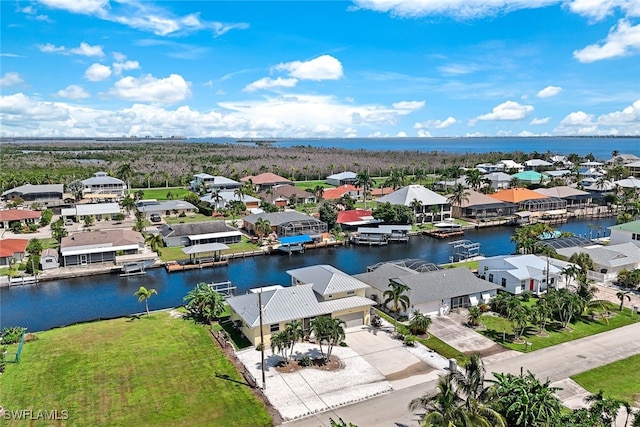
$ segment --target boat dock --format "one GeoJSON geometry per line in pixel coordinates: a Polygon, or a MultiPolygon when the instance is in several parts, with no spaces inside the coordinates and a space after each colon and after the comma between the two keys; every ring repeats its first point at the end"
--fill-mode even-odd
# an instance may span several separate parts
{"type": "Polygon", "coordinates": [[[423,231],[423,235],[425,235],[436,238],[442,239],[451,237],[462,236],[464,235],[464,230],[460,229],[435,229],[431,230],[427,230],[423,231]]]}
{"type": "Polygon", "coordinates": [[[168,272],[184,271],[189,270],[207,268],[212,268],[217,267],[228,266],[228,259],[223,260],[206,262],[195,263],[197,264],[189,263],[180,263],[176,261],[170,261],[165,263],[165,267],[168,272]]]}

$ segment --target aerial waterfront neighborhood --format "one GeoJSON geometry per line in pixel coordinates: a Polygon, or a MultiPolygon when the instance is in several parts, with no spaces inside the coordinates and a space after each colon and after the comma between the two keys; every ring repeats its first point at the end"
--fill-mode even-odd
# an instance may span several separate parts
{"type": "MultiPolygon", "coordinates": [[[[392,169],[388,176],[372,177],[366,169],[325,176],[322,180],[297,180],[270,173],[232,177],[195,173],[188,187],[130,187],[131,165],[123,163],[112,172],[98,171],[84,178],[53,184],[22,182],[7,183],[2,194],[0,255],[2,292],[37,289],[85,278],[105,288],[117,277],[120,286],[141,286],[136,296],[150,306],[163,294],[155,271],[163,271],[161,279],[207,273],[225,279],[187,285],[185,312],[171,311],[173,317],[193,316],[211,329],[212,339],[240,369],[237,374],[267,402],[272,423],[307,424],[322,414],[332,416],[371,399],[406,395],[401,418],[409,421],[420,417],[406,408],[433,382],[451,381],[480,358],[492,369],[512,370],[519,357],[557,352],[555,342],[565,342],[570,350],[572,339],[627,329],[635,337],[640,303],[640,233],[637,204],[640,179],[620,160],[633,157],[615,154],[611,161],[566,163],[501,161],[495,165],[486,164],[431,173],[392,169]],[[359,252],[376,253],[375,261],[348,273],[328,263],[307,264],[315,256],[357,257],[359,252]],[[233,267],[255,259],[282,270],[288,279],[275,284],[242,266],[250,283],[231,272],[233,267]],[[409,256],[388,259],[387,251],[410,254],[415,244],[428,244],[446,252],[439,260],[409,256]],[[515,251],[505,243],[490,255],[484,253],[482,231],[504,230],[515,251]],[[599,175],[597,188],[587,189],[581,171],[599,175]],[[570,223],[584,224],[581,235],[560,230],[570,223]],[[543,179],[523,179],[524,168],[536,168],[543,179]],[[498,171],[512,177],[505,183],[489,179],[498,171]],[[551,173],[569,167],[568,177],[551,173]],[[297,375],[305,375],[305,384],[297,383],[297,375]],[[599,221],[615,220],[604,228],[599,221]],[[350,189],[333,196],[334,190],[350,189]]],[[[589,393],[568,377],[583,372],[577,367],[570,372],[539,370],[552,379],[557,401],[573,409],[589,406],[577,397],[589,393]]],[[[7,372],[30,365],[29,347],[40,332],[22,330],[22,337],[8,354],[7,372]]],[[[639,340],[630,339],[621,354],[610,361],[606,355],[593,367],[634,355],[639,340]]],[[[638,402],[629,402],[630,410],[618,409],[616,416],[633,415],[638,402]]],[[[3,332],[16,327],[2,314],[3,332]]],[[[78,317],[73,323],[95,319],[78,317]]]]}

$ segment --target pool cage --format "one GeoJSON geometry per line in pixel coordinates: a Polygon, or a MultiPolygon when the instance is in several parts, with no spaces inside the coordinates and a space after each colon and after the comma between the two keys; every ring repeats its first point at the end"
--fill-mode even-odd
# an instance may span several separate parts
{"type": "Polygon", "coordinates": [[[284,237],[302,235],[318,236],[328,231],[328,227],[326,223],[313,218],[303,219],[285,222],[278,225],[276,229],[276,232],[279,237],[284,237]]]}
{"type": "Polygon", "coordinates": [[[427,262],[427,261],[419,259],[398,259],[400,260],[386,261],[380,262],[373,265],[367,267],[367,272],[371,272],[374,271],[381,266],[385,264],[393,264],[402,267],[408,268],[418,272],[426,272],[440,270],[440,269],[436,264],[427,262]]]}

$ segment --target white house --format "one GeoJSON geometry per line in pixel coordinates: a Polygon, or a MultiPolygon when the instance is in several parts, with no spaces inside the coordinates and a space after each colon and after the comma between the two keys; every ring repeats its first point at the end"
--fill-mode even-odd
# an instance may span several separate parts
{"type": "Polygon", "coordinates": [[[117,178],[109,176],[106,172],[96,172],[93,177],[81,181],[83,186],[83,194],[90,194],[113,195],[121,197],[124,196],[126,188],[126,184],[121,180],[117,178]]]}
{"type": "Polygon", "coordinates": [[[195,191],[200,190],[203,186],[207,191],[218,190],[235,189],[241,187],[243,183],[221,176],[215,176],[205,173],[193,175],[193,179],[190,183],[190,188],[195,191]]]}
{"type": "Polygon", "coordinates": [[[357,174],[349,171],[345,171],[340,173],[334,174],[327,177],[326,180],[327,184],[332,185],[337,187],[342,185],[349,184],[354,184],[357,180],[357,174]]]}
{"type": "Polygon", "coordinates": [[[478,273],[483,279],[500,286],[502,290],[516,295],[528,291],[538,295],[545,293],[548,287],[562,287],[562,268],[555,265],[552,258],[541,257],[530,254],[525,255],[509,255],[486,258],[479,261],[478,273]]]}
{"type": "Polygon", "coordinates": [[[377,199],[377,203],[384,203],[388,202],[394,205],[399,205],[412,206],[413,201],[416,200],[422,205],[418,208],[416,213],[418,217],[425,216],[431,216],[432,221],[437,217],[441,220],[451,217],[451,207],[448,201],[445,197],[430,190],[421,185],[408,185],[397,190],[387,195],[377,199]]]}
{"type": "Polygon", "coordinates": [[[610,244],[615,245],[625,243],[632,243],[640,247],[640,220],[627,223],[615,225],[607,228],[610,230],[610,244]]]}
{"type": "Polygon", "coordinates": [[[640,247],[634,243],[630,243],[611,244],[606,246],[598,245],[557,249],[557,253],[568,258],[575,253],[587,253],[593,262],[593,270],[587,272],[588,277],[600,282],[607,282],[615,279],[620,271],[624,269],[629,270],[640,268],[640,247]]]}
{"type": "Polygon", "coordinates": [[[512,160],[501,160],[497,163],[500,165],[500,164],[504,166],[504,171],[513,172],[522,172],[525,170],[525,166],[516,162],[512,160]]]}

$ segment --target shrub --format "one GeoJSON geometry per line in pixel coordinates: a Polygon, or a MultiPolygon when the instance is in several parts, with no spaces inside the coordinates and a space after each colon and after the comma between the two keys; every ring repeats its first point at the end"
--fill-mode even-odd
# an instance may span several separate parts
{"type": "Polygon", "coordinates": [[[13,344],[19,342],[23,332],[27,329],[23,327],[19,327],[15,327],[7,328],[3,328],[1,338],[3,344],[13,344]]]}
{"type": "Polygon", "coordinates": [[[371,326],[375,328],[379,328],[382,326],[382,322],[380,317],[378,315],[374,315],[371,319],[371,326]]]}
{"type": "Polygon", "coordinates": [[[182,218],[186,217],[186,213],[184,211],[182,212],[177,216],[182,218]]]}
{"type": "Polygon", "coordinates": [[[407,346],[414,346],[416,342],[416,337],[413,335],[406,335],[404,338],[404,344],[407,346]]]}
{"type": "Polygon", "coordinates": [[[310,356],[306,355],[303,356],[297,360],[299,365],[305,367],[311,366],[313,362],[310,356]]]}
{"type": "Polygon", "coordinates": [[[123,213],[116,213],[112,215],[112,219],[115,221],[120,221],[124,220],[125,216],[123,213]]]}

